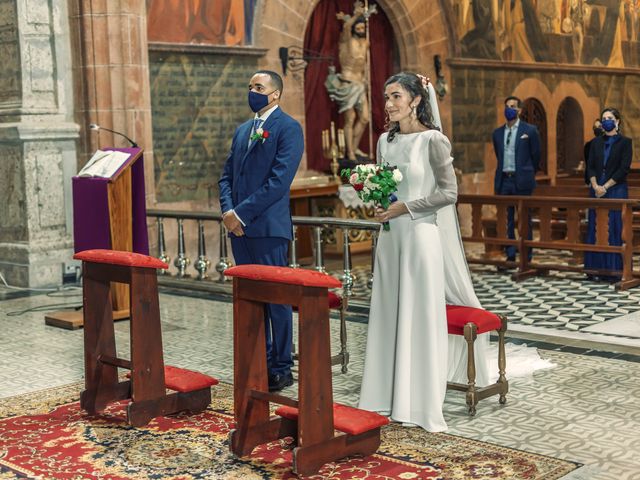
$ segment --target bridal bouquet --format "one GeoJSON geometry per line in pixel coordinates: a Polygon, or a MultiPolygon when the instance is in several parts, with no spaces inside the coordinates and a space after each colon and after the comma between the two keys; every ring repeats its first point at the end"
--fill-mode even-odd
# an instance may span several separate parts
{"type": "MultiPolygon", "coordinates": [[[[362,165],[358,165],[353,169],[342,169],[341,176],[347,179],[357,192],[359,198],[365,203],[372,202],[377,206],[387,209],[391,203],[397,200],[395,193],[398,185],[403,179],[402,173],[396,168],[388,165],[366,164],[362,165]]],[[[383,224],[384,231],[390,231],[389,222],[383,224]]]]}

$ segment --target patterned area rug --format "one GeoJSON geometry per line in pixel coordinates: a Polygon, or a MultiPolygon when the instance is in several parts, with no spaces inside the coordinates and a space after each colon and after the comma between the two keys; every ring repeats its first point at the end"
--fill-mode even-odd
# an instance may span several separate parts
{"type": "MultiPolygon", "coordinates": [[[[282,479],[297,478],[291,473],[292,447],[288,441],[274,442],[257,448],[249,458],[237,459],[230,454],[227,439],[229,430],[233,427],[231,386],[222,384],[214,388],[212,404],[209,409],[198,415],[180,415],[157,418],[144,428],[132,428],[124,422],[124,404],[115,404],[100,416],[89,416],[79,409],[78,396],[82,385],[77,384],[0,400],[0,478],[158,479],[162,478],[191,479],[282,479]]],[[[384,429],[382,444],[377,454],[364,458],[352,458],[325,465],[313,479],[502,479],[557,479],[577,468],[578,464],[446,434],[429,434],[418,428],[405,428],[392,424],[384,429]]]]}

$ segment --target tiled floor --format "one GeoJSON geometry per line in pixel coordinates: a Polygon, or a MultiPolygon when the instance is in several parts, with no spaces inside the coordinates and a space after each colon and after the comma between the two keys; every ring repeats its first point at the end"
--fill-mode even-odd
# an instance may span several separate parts
{"type": "MultiPolygon", "coordinates": [[[[507,406],[500,406],[495,398],[480,402],[476,417],[467,417],[463,395],[456,392],[447,394],[445,411],[450,433],[580,462],[586,465],[567,479],[640,479],[640,410],[637,405],[640,394],[640,349],[629,347],[621,354],[614,345],[604,343],[595,348],[570,341],[563,345],[558,336],[541,337],[530,333],[521,333],[526,339],[510,339],[513,344],[525,342],[538,347],[541,356],[556,364],[555,368],[537,371],[531,376],[511,379],[507,406]]],[[[70,297],[58,298],[42,295],[14,298],[15,294],[4,294],[0,291],[0,395],[4,397],[81,380],[83,373],[83,330],[71,331],[45,326],[42,311],[33,311],[11,316],[7,315],[49,304],[80,303],[80,290],[63,292],[70,297]]],[[[168,364],[199,370],[230,382],[232,373],[232,309],[227,297],[206,293],[184,296],[165,293],[160,296],[165,357],[168,364]]],[[[354,404],[358,398],[367,325],[358,317],[348,324],[351,359],[349,373],[344,375],[334,368],[334,395],[337,401],[354,404]]],[[[128,352],[128,321],[116,323],[118,348],[125,356],[128,352]]],[[[338,321],[332,323],[332,338],[337,339],[338,321]]],[[[512,302],[504,306],[517,314],[517,305],[512,302]]],[[[486,281],[493,288],[501,282],[486,281]]],[[[486,291],[478,289],[487,301],[486,291]]],[[[550,333],[559,331],[544,327],[550,333]]],[[[547,290],[556,287],[549,283],[547,290]]]]}

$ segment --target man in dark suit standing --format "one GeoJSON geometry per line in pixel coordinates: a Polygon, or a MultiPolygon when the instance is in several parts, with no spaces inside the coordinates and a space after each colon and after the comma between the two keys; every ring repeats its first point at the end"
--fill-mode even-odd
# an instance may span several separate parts
{"type": "MultiPolygon", "coordinates": [[[[239,126],[234,135],[231,148],[219,181],[221,209],[225,226],[230,233],[233,254],[236,264],[255,264],[283,266],[288,265],[288,247],[292,237],[292,224],[289,206],[289,191],[304,149],[303,133],[300,124],[280,109],[279,104],[283,89],[282,79],[277,73],[260,69],[250,80],[248,98],[249,106],[255,113],[254,118],[239,126]]],[[[292,310],[290,305],[269,304],[265,309],[265,326],[267,342],[267,360],[269,375],[269,391],[278,391],[293,384],[291,371],[292,363],[292,310]]]]}
{"type": "MultiPolygon", "coordinates": [[[[495,195],[530,195],[536,186],[535,175],[539,167],[541,151],[539,134],[536,127],[519,119],[519,115],[522,105],[519,98],[512,96],[505,99],[504,115],[507,123],[493,131],[493,145],[497,160],[497,166],[495,174],[494,185],[495,195]]],[[[509,239],[515,239],[514,207],[509,207],[507,213],[507,231],[509,239]]],[[[516,247],[511,245],[506,248],[507,260],[515,262],[516,247]]],[[[529,239],[532,239],[532,225],[529,217],[529,239]]]]}

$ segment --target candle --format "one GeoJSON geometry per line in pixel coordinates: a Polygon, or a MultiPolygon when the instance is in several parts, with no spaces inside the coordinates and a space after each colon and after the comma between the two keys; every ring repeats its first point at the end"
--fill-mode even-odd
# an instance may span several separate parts
{"type": "Polygon", "coordinates": [[[328,134],[328,130],[323,130],[322,133],[322,146],[323,150],[327,150],[329,147],[329,141],[328,134]]]}
{"type": "Polygon", "coordinates": [[[331,143],[332,145],[335,144],[335,127],[334,122],[331,122],[330,127],[331,143]]]}
{"type": "Polygon", "coordinates": [[[344,130],[342,129],[338,129],[338,144],[339,148],[341,148],[345,147],[345,143],[344,130]]]}

